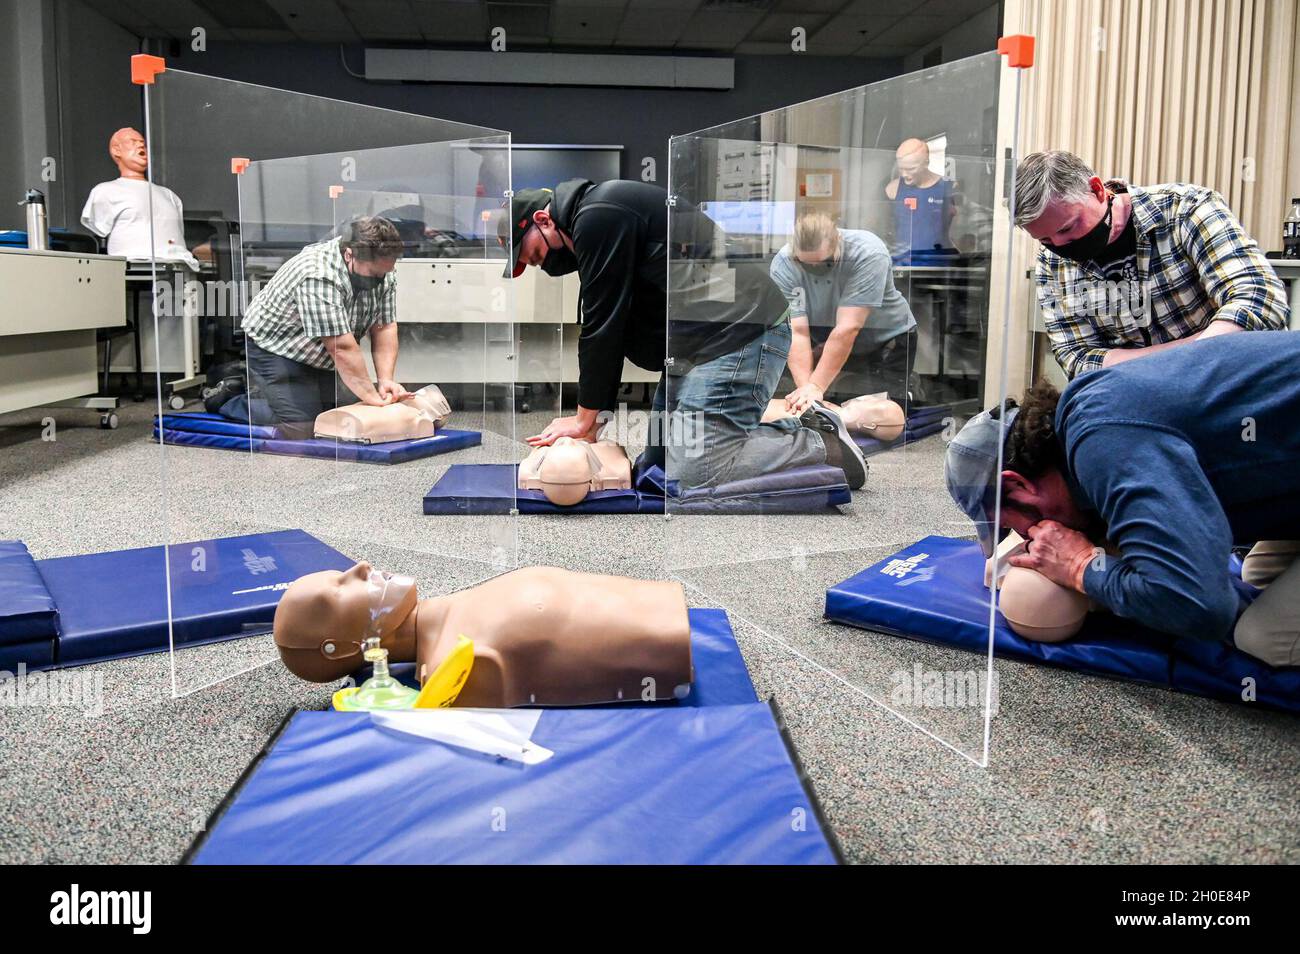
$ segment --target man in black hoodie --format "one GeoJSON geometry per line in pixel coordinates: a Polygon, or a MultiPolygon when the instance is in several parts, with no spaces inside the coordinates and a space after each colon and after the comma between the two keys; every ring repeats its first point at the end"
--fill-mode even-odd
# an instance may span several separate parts
{"type": "Polygon", "coordinates": [[[508,230],[504,220],[498,237],[512,246],[511,273],[516,277],[531,264],[556,277],[577,271],[582,285],[577,414],[558,418],[527,442],[544,447],[565,436],[594,441],[601,424],[600,412],[614,412],[625,358],[645,370],[669,372],[656,389],[649,457],[685,488],[712,485],[828,462],[843,468],[851,488],[863,485],[867,465],[837,414],[820,406],[801,421],[759,422],[784,370],[791,336],[786,301],[762,262],[715,262],[716,227],[706,216],[679,203],[672,211],[672,239],[670,244],[667,194],[656,185],[620,180],[599,183],[574,178],[549,189],[520,190],[512,197],[508,230]],[[656,430],[667,448],[654,446],[656,430]]]}

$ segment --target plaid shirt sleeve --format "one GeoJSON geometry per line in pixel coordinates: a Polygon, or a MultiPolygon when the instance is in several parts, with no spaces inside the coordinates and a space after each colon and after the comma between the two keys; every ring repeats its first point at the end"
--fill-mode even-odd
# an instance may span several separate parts
{"type": "Polygon", "coordinates": [[[306,277],[298,285],[293,296],[302,322],[303,332],[309,338],[320,338],[353,333],[353,329],[347,305],[342,291],[337,284],[326,279],[317,277],[306,277]]]}
{"type": "Polygon", "coordinates": [[[1176,218],[1178,240],[1189,260],[1197,264],[1202,285],[1217,309],[1210,319],[1232,321],[1247,330],[1280,330],[1287,327],[1289,308],[1284,287],[1253,238],[1249,236],[1221,196],[1212,190],[1198,190],[1185,199],[1186,207],[1176,218]]]}
{"type": "Polygon", "coordinates": [[[396,320],[396,276],[395,271],[389,273],[386,277],[377,300],[374,325],[377,326],[391,324],[396,320]]]}
{"type": "Polygon", "coordinates": [[[1059,297],[1059,291],[1065,279],[1062,270],[1063,259],[1040,251],[1036,262],[1036,283],[1038,300],[1053,354],[1068,378],[1072,379],[1087,371],[1100,368],[1108,349],[1093,323],[1086,318],[1071,318],[1062,306],[1059,297]]]}

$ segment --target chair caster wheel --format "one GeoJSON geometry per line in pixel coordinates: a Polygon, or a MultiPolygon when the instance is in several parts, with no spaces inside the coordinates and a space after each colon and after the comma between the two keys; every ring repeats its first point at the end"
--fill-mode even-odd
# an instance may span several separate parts
{"type": "Polygon", "coordinates": [[[116,413],[109,412],[101,415],[100,422],[100,428],[103,429],[113,430],[117,429],[119,421],[116,413]]]}
{"type": "Polygon", "coordinates": [[[172,410],[179,411],[183,409],[186,403],[184,398],[178,394],[172,394],[168,401],[169,406],[172,410]]]}

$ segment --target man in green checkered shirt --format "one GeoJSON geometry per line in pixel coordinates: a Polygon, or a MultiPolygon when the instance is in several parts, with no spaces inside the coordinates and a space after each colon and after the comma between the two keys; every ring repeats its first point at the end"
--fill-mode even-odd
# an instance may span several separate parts
{"type": "Polygon", "coordinates": [[[256,424],[277,426],[286,438],[312,437],[316,417],[325,410],[357,401],[374,406],[389,405],[409,395],[394,378],[399,345],[395,309],[396,278],[393,272],[403,247],[394,224],[380,217],[363,217],[350,223],[342,236],[309,246],[284,264],[250,302],[243,320],[251,392],[222,399],[217,411],[227,417],[256,424]],[[359,341],[368,335],[377,381],[372,382],[359,341]]]}
{"type": "Polygon", "coordinates": [[[1284,287],[1256,244],[1216,191],[1180,183],[1144,187],[1130,186],[1121,180],[1102,181],[1080,158],[1064,150],[1030,154],[1016,171],[1016,223],[1042,244],[1036,266],[1037,294],[1053,353],[1068,378],[1195,340],[1242,331],[1286,328],[1289,311],[1284,287]]]}

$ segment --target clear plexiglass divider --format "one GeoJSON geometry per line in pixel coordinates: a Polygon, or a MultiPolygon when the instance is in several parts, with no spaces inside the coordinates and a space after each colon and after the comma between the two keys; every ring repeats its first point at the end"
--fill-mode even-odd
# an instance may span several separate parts
{"type": "MultiPolygon", "coordinates": [[[[205,403],[162,418],[163,493],[172,691],[179,696],[282,660],[271,628],[278,603],[295,582],[313,632],[287,631],[283,642],[313,659],[304,669],[334,674],[362,666],[361,643],[372,622],[353,618],[323,597],[356,577],[372,590],[394,575],[411,578],[421,598],[451,592],[516,566],[513,485],[495,502],[446,515],[425,515],[424,497],[454,464],[512,464],[520,458],[515,431],[515,293],[505,272],[510,247],[499,242],[494,222],[509,186],[509,135],[496,130],[169,70],[145,90],[156,235],[175,225],[165,187],[183,203],[186,221],[209,220],[213,236],[198,250],[199,328],[211,343],[205,403]]],[[[167,293],[159,270],[155,297],[167,293]]]]}
{"type": "Polygon", "coordinates": [[[945,489],[945,451],[964,421],[985,407],[989,373],[1006,383],[996,355],[990,360],[990,308],[995,219],[1007,216],[996,168],[1000,58],[990,53],[671,139],[670,150],[670,252],[666,437],[668,470],[667,568],[701,603],[720,606],[823,675],[831,692],[851,688],[978,764],[987,764],[989,722],[997,707],[996,675],[991,665],[991,615],[966,624],[966,649],[907,638],[904,624],[857,627],[825,618],[827,590],[847,581],[850,591],[924,608],[946,578],[934,568],[945,538],[974,546],[974,526],[945,489]]]}

